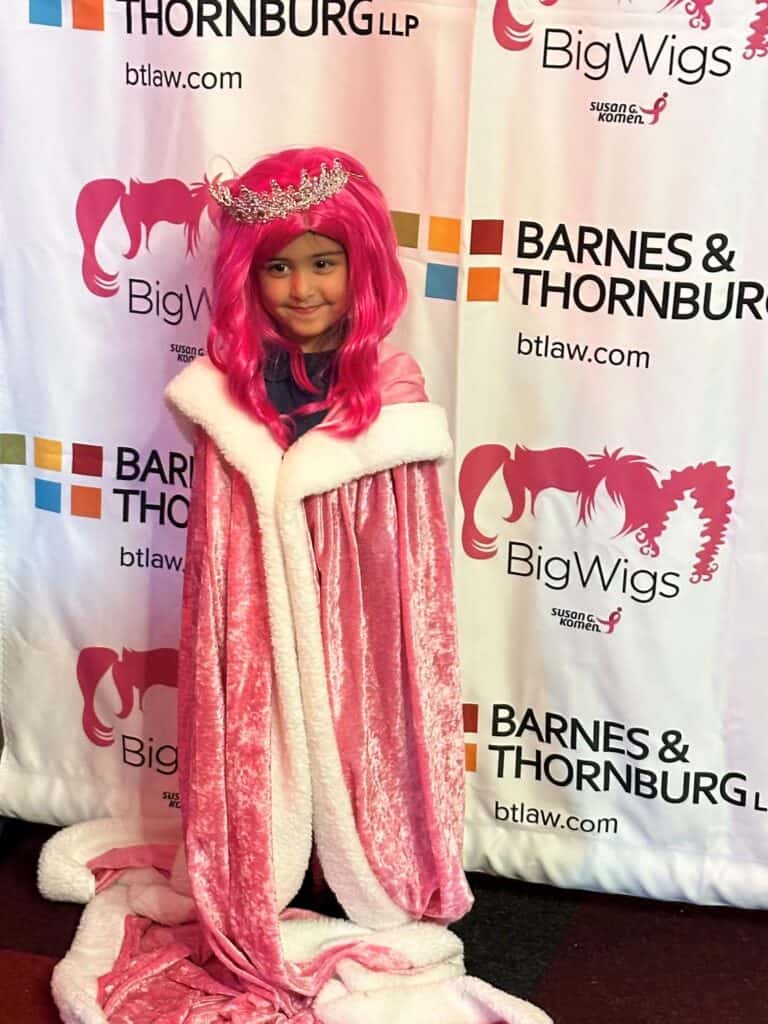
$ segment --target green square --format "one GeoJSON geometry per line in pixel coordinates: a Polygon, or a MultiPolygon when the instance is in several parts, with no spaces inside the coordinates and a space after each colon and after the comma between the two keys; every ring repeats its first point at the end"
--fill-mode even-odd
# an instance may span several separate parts
{"type": "Polygon", "coordinates": [[[420,219],[420,215],[416,213],[397,211],[392,210],[390,214],[395,230],[397,237],[398,245],[403,247],[418,248],[418,235],[420,219]]]}
{"type": "Polygon", "coordinates": [[[7,464],[26,465],[26,438],[24,434],[0,433],[0,464],[7,464]]]}

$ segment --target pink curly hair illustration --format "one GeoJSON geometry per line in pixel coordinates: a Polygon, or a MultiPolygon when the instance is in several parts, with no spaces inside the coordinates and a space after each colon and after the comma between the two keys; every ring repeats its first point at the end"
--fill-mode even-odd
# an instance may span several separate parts
{"type": "Polygon", "coordinates": [[[96,256],[96,246],[100,232],[115,207],[119,204],[122,219],[129,236],[129,249],[123,254],[126,259],[134,259],[139,251],[143,238],[146,249],[150,250],[150,236],[153,228],[160,222],[182,225],[186,240],[186,255],[193,255],[198,247],[200,234],[200,223],[203,213],[213,202],[209,195],[209,183],[207,178],[190,186],[179,180],[169,178],[147,183],[130,178],[128,188],[118,179],[99,179],[88,182],[82,189],[76,202],[76,220],[83,246],[82,273],[84,283],[92,293],[102,297],[110,297],[119,291],[118,274],[110,273],[101,267],[96,256]]]}
{"type": "Polygon", "coordinates": [[[585,525],[594,515],[597,488],[602,483],[613,503],[624,506],[624,523],[617,537],[633,533],[643,555],[655,557],[659,554],[659,539],[666,528],[669,517],[687,494],[691,495],[703,525],[700,535],[704,542],[697,552],[690,579],[692,583],[710,580],[717,569],[716,555],[724,540],[734,494],[729,475],[730,468],[711,461],[671,472],[668,478],[658,482],[655,468],[639,455],[621,454],[622,448],[587,457],[572,448],[560,447],[542,450],[533,450],[517,445],[512,456],[508,447],[498,444],[485,444],[472,449],[464,458],[459,476],[459,494],[463,509],[462,544],[467,555],[479,559],[493,558],[497,550],[497,536],[486,536],[478,528],[475,517],[478,500],[493,476],[501,470],[512,506],[510,514],[504,517],[507,523],[517,522],[525,512],[526,498],[530,494],[530,513],[535,516],[536,499],[543,490],[552,489],[574,494],[577,500],[578,522],[585,525]]]}
{"type": "Polygon", "coordinates": [[[148,690],[154,686],[164,686],[173,688],[177,686],[178,652],[171,648],[158,648],[145,651],[135,651],[124,648],[121,656],[114,650],[103,647],[88,647],[82,649],[78,658],[76,670],[79,687],[84,701],[82,724],[86,735],[96,746],[110,746],[114,741],[114,729],[103,723],[96,713],[95,696],[98,685],[108,671],[112,669],[112,678],[122,705],[116,715],[120,719],[126,719],[134,707],[134,690],[138,697],[139,709],[143,708],[144,699],[148,690]]]}
{"type": "Polygon", "coordinates": [[[685,4],[685,11],[690,17],[689,25],[693,28],[700,28],[704,30],[708,29],[711,25],[711,18],[708,8],[712,6],[715,0],[671,0],[662,8],[662,12],[673,9],[685,4]]]}
{"type": "MultiPolygon", "coordinates": [[[[523,50],[530,46],[533,38],[532,33],[534,22],[520,22],[510,13],[507,0],[496,0],[493,16],[493,30],[496,40],[503,48],[514,51],[523,50]]],[[[540,6],[549,7],[554,6],[559,0],[539,0],[540,6]]]]}
{"type": "Polygon", "coordinates": [[[768,0],[756,0],[757,13],[754,19],[750,24],[750,30],[744,55],[745,59],[750,60],[756,57],[765,57],[768,53],[768,0]]]}

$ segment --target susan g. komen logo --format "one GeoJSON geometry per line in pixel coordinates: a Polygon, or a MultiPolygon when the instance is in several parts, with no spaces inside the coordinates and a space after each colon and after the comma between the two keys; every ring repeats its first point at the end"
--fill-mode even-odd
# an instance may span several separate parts
{"type": "Polygon", "coordinates": [[[81,189],[76,204],[76,220],[82,244],[82,277],[87,288],[99,297],[112,297],[119,291],[119,273],[101,266],[97,253],[97,246],[108,219],[117,210],[128,239],[128,247],[122,255],[124,260],[134,260],[143,246],[150,252],[150,236],[156,225],[165,224],[180,226],[185,244],[185,256],[194,256],[199,247],[202,217],[214,204],[209,191],[210,183],[206,176],[203,181],[189,185],[178,179],[168,178],[147,182],[130,179],[127,185],[119,179],[109,178],[92,180],[81,189]]]}
{"type": "Polygon", "coordinates": [[[172,648],[157,648],[141,651],[124,649],[120,652],[104,647],[86,647],[81,650],[77,662],[76,675],[83,702],[82,726],[86,737],[95,745],[101,747],[112,746],[116,737],[114,727],[102,720],[97,711],[97,704],[101,708],[117,700],[119,707],[114,714],[118,720],[126,720],[136,708],[143,710],[147,692],[154,687],[177,688],[178,652],[172,648]]]}
{"type": "MultiPolygon", "coordinates": [[[[567,446],[536,450],[517,445],[513,452],[505,445],[490,443],[477,446],[463,458],[458,483],[463,516],[461,537],[464,553],[472,559],[492,559],[499,551],[499,536],[483,533],[477,522],[478,503],[499,472],[511,507],[503,519],[508,524],[518,523],[527,512],[535,517],[537,499],[548,489],[575,496],[578,525],[585,527],[594,519],[598,489],[602,486],[613,504],[623,507],[624,522],[616,537],[633,534],[641,555],[650,560],[659,557],[671,518],[686,498],[692,499],[699,529],[688,580],[695,584],[711,581],[718,568],[717,555],[726,538],[734,494],[729,467],[709,461],[674,470],[664,477],[642,456],[622,453],[622,449],[588,456],[567,446]]],[[[652,573],[645,566],[635,570],[627,557],[605,562],[599,555],[586,559],[578,552],[548,556],[540,544],[538,551],[522,540],[507,541],[509,575],[533,577],[558,591],[578,579],[584,589],[598,587],[604,592],[628,593],[637,601],[676,596],[678,572],[652,573]]]]}

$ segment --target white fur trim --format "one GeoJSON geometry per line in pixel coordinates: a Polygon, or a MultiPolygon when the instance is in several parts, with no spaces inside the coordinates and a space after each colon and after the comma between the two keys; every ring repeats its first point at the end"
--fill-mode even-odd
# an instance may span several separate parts
{"type": "Polygon", "coordinates": [[[543,1010],[528,1002],[496,988],[478,978],[467,976],[455,982],[454,987],[465,996],[475,1000],[494,1015],[492,1019],[501,1019],[519,1024],[552,1024],[552,1019],[543,1010]]]}
{"type": "MultiPolygon", "coordinates": [[[[530,1004],[509,996],[474,978],[462,977],[461,941],[441,926],[415,922],[392,930],[372,932],[340,919],[311,918],[285,921],[280,926],[282,942],[291,962],[306,961],[324,950],[356,937],[405,955],[417,970],[404,974],[371,971],[347,957],[338,962],[335,973],[320,992],[313,1007],[320,1024],[412,1024],[416,1020],[437,1020],[442,1024],[487,1024],[501,1020],[513,1024],[551,1024],[547,1015],[530,1004]]],[[[124,938],[125,918],[148,902],[164,907],[176,898],[166,879],[156,880],[152,871],[136,870],[129,885],[117,885],[95,897],[85,910],[69,953],[53,972],[52,991],[64,1024],[106,1024],[106,1016],[97,1003],[98,979],[113,967],[124,938]]]]}
{"type": "Polygon", "coordinates": [[[307,432],[284,453],[265,425],[257,421],[235,403],[228,390],[225,377],[206,356],[197,359],[170,382],[164,393],[169,404],[186,418],[202,427],[214,440],[226,459],[248,479],[259,510],[272,506],[279,475],[279,498],[290,501],[331,490],[348,481],[402,464],[451,457],[452,447],[445,409],[428,402],[401,403],[383,406],[378,417],[370,427],[354,439],[337,439],[320,427],[307,432]]]}
{"type": "Polygon", "coordinates": [[[273,752],[271,768],[273,865],[278,905],[284,907],[299,890],[310,855],[312,800],[306,733],[304,727],[290,603],[274,513],[276,485],[283,454],[267,428],[236,406],[228,392],[225,377],[206,357],[196,360],[172,381],[166,390],[166,397],[173,407],[204,430],[213,441],[224,459],[244,476],[253,494],[261,532],[271,634],[280,699],[280,717],[273,703],[271,747],[273,752]]]}
{"type": "Polygon", "coordinates": [[[551,1019],[539,1009],[531,1004],[493,989],[476,979],[466,978],[441,979],[429,984],[429,974],[424,974],[419,984],[377,989],[346,995],[324,1003],[318,1001],[314,1011],[321,1024],[412,1024],[416,1021],[437,1021],[441,1024],[497,1024],[501,1020],[509,1024],[552,1024],[551,1019]]]}
{"type": "Polygon", "coordinates": [[[107,1019],[97,1000],[99,978],[112,968],[122,946],[125,916],[130,912],[126,888],[117,885],[94,898],[84,912],[71,947],[64,959],[54,969],[51,985],[52,993],[64,1024],[106,1024],[107,1019]]]}
{"type": "Polygon", "coordinates": [[[453,452],[445,411],[439,406],[426,402],[389,405],[382,407],[379,416],[369,428],[352,440],[337,438],[320,429],[310,430],[291,446],[286,453],[278,487],[278,501],[297,501],[307,496],[327,492],[353,480],[407,463],[448,458],[453,452]]]}
{"type": "Polygon", "coordinates": [[[226,460],[246,477],[253,491],[258,510],[269,509],[273,506],[278,471],[282,460],[282,450],[264,424],[258,422],[236,405],[228,390],[225,376],[215,368],[207,357],[197,359],[169,383],[164,393],[169,404],[189,420],[198,425],[212,438],[226,460]]]}
{"type": "Polygon", "coordinates": [[[91,859],[114,848],[153,843],[180,843],[180,823],[171,819],[154,819],[128,818],[124,819],[99,819],[62,829],[47,841],[42,849],[38,865],[38,887],[43,896],[52,900],[87,903],[95,894],[95,880],[87,864],[91,859]]]}
{"type": "Polygon", "coordinates": [[[352,806],[344,781],[329,704],[322,633],[306,517],[302,504],[285,502],[279,508],[279,522],[295,620],[305,718],[310,745],[310,757],[314,791],[313,810],[318,853],[326,878],[351,920],[372,928],[393,926],[407,922],[410,916],[391,900],[375,876],[368,862],[357,832],[352,806]]]}

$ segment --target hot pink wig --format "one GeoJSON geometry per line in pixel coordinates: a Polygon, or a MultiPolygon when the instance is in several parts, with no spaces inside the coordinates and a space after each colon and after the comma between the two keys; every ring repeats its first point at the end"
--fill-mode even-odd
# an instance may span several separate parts
{"type": "Polygon", "coordinates": [[[240,185],[257,192],[268,191],[274,179],[283,187],[299,184],[302,169],[314,176],[336,159],[350,172],[349,181],[337,194],[312,208],[260,225],[239,224],[221,209],[218,214],[220,237],[214,272],[212,321],[208,339],[208,352],[215,365],[227,374],[231,393],[286,446],[293,437],[292,419],[280,416],[268,399],[263,377],[266,341],[282,346],[290,351],[293,379],[308,391],[315,390],[307,378],[298,343],[280,336],[279,328],[262,306],[257,270],[298,236],[308,230],[337,240],[346,251],[348,267],[348,306],[332,384],[325,401],[304,405],[303,411],[334,407],[339,411],[324,429],[343,437],[353,437],[365,429],[377,416],[381,405],[378,381],[379,344],[391,331],[407,300],[405,279],[396,254],[397,242],[385,199],[360,162],[342,152],[326,148],[288,149],[259,161],[230,185],[235,196],[240,185]]]}

